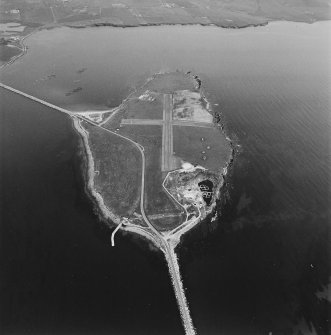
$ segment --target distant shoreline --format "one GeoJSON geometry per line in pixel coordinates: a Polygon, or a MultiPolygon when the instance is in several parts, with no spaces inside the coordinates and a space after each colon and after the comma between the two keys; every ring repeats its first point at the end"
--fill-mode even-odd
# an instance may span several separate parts
{"type": "MultiPolygon", "coordinates": [[[[71,28],[80,29],[88,28],[93,27],[105,27],[124,28],[122,29],[129,28],[151,27],[170,26],[193,26],[212,27],[216,27],[226,29],[242,29],[251,27],[255,27],[264,26],[268,25],[270,21],[266,21],[259,23],[253,23],[242,25],[221,25],[213,23],[155,23],[150,23],[133,25],[129,25],[119,24],[108,22],[89,22],[83,23],[85,22],[74,24],[67,24],[59,25],[59,27],[63,26],[71,28]]],[[[287,22],[292,22],[291,20],[287,22]]]]}
{"type": "Polygon", "coordinates": [[[23,56],[27,53],[27,47],[24,43],[25,40],[38,30],[35,30],[30,33],[22,37],[19,41],[19,46],[14,46],[22,51],[18,54],[12,57],[6,62],[0,66],[0,70],[5,67],[13,63],[17,60],[23,56]]]}
{"type": "Polygon", "coordinates": [[[105,27],[120,28],[125,29],[127,28],[158,27],[177,26],[188,27],[198,26],[203,27],[214,27],[223,29],[234,30],[258,27],[263,27],[269,25],[270,23],[281,22],[295,23],[314,24],[314,23],[330,21],[329,19],[321,20],[316,20],[312,22],[306,21],[277,20],[264,21],[259,23],[253,23],[242,25],[224,25],[212,23],[150,23],[133,25],[129,25],[119,24],[107,22],[80,22],[69,24],[48,24],[37,28],[28,34],[22,37],[19,42],[19,46],[15,46],[20,49],[21,49],[21,53],[17,54],[12,57],[6,62],[0,65],[0,71],[5,67],[13,63],[27,53],[27,47],[24,43],[25,40],[36,32],[46,30],[50,30],[63,27],[78,29],[92,28],[105,27]]]}
{"type": "Polygon", "coordinates": [[[208,22],[183,22],[185,23],[177,22],[151,22],[132,24],[128,24],[112,22],[107,21],[107,19],[103,20],[100,19],[71,22],[52,25],[49,27],[59,27],[63,26],[72,28],[81,29],[89,27],[101,27],[105,26],[117,28],[132,28],[147,27],[170,26],[195,26],[210,27],[212,26],[225,29],[243,29],[251,27],[259,27],[265,26],[273,22],[287,22],[300,23],[313,24],[317,22],[329,21],[331,19],[298,20],[292,20],[277,18],[257,18],[254,22],[240,23],[233,20],[226,23],[208,22]]]}

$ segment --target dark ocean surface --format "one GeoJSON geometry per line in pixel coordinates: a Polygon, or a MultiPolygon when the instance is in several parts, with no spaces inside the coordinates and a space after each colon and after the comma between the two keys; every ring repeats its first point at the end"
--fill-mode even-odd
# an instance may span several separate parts
{"type": "Polygon", "coordinates": [[[156,333],[165,334],[181,334],[181,323],[167,268],[160,252],[150,252],[147,244],[130,237],[116,236],[116,249],[110,246],[110,230],[100,223],[84,193],[78,137],[74,132],[69,118],[19,96],[1,90],[1,193],[2,197],[1,232],[1,334],[140,334],[156,333]]]}
{"type": "MultiPolygon", "coordinates": [[[[201,77],[205,91],[214,109],[222,111],[226,130],[238,149],[229,175],[216,222],[206,221],[187,235],[179,248],[180,264],[193,320],[199,334],[293,334],[295,325],[309,335],[309,323],[312,333],[327,334],[330,327],[327,320],[330,309],[325,299],[318,299],[316,293],[325,289],[330,277],[330,92],[329,37],[330,23],[326,22],[311,25],[280,22],[263,27],[240,30],[227,30],[211,27],[161,27],[126,29],[104,28],[79,30],[64,28],[38,32],[26,40],[29,49],[27,54],[1,72],[2,82],[67,108],[83,110],[114,107],[137,85],[157,71],[191,70],[201,77]],[[65,95],[78,87],[83,90],[70,95],[65,95]]],[[[165,261],[161,253],[149,250],[148,244],[136,237],[118,234],[115,248],[110,247],[110,230],[100,222],[84,192],[84,184],[81,166],[80,142],[67,117],[1,89],[0,139],[1,179],[1,332],[10,334],[183,334],[182,327],[165,261]]]]}

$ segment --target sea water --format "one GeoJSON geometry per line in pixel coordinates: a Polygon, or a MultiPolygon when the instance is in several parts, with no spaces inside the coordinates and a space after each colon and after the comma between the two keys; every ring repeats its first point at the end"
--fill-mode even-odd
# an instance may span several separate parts
{"type": "MultiPolygon", "coordinates": [[[[204,90],[214,109],[222,113],[226,132],[237,148],[234,163],[229,173],[223,202],[219,204],[217,221],[207,220],[185,236],[178,250],[184,283],[194,323],[200,334],[244,334],[290,333],[293,327],[304,319],[322,334],[327,328],[327,301],[318,299],[316,293],[323,290],[330,274],[328,251],[329,235],[330,97],[329,34],[330,22],[312,24],[278,22],[262,27],[232,30],[213,27],[151,27],[122,29],[106,27],[79,30],[67,28],[39,31],[27,39],[28,53],[1,72],[1,82],[71,110],[103,109],[116,106],[133,90],[155,72],[181,70],[195,72],[202,80],[204,90]],[[75,94],[66,94],[80,87],[75,94]]],[[[160,253],[149,250],[148,244],[130,236],[117,235],[116,248],[110,248],[109,232],[100,222],[84,193],[79,140],[66,117],[7,92],[2,92],[1,132],[2,178],[5,214],[2,226],[2,261],[6,268],[4,286],[6,294],[2,308],[7,311],[2,322],[8,331],[20,332],[32,329],[35,333],[49,331],[82,333],[169,334],[182,333],[179,315],[165,264],[160,253]]]]}

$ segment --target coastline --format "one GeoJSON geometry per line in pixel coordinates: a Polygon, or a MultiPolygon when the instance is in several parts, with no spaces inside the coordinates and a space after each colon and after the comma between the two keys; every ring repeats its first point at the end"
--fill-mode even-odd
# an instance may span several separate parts
{"type": "Polygon", "coordinates": [[[112,229],[120,224],[122,224],[119,230],[123,230],[132,233],[145,237],[148,241],[153,243],[158,248],[164,252],[161,243],[157,240],[143,228],[139,228],[137,225],[131,224],[127,221],[122,219],[111,212],[111,211],[104,203],[102,196],[94,189],[94,160],[88,141],[88,134],[80,125],[81,120],[80,120],[75,117],[71,117],[73,129],[80,138],[82,150],[82,172],[83,176],[85,193],[94,206],[95,211],[98,216],[108,227],[112,229]]]}
{"type": "Polygon", "coordinates": [[[12,57],[6,62],[0,66],[0,71],[5,67],[13,63],[20,58],[26,54],[28,49],[24,42],[25,40],[33,34],[39,31],[45,30],[49,30],[64,27],[76,29],[92,28],[103,27],[109,27],[126,29],[127,28],[153,27],[172,26],[182,26],[188,27],[193,26],[210,27],[214,27],[223,29],[234,30],[258,27],[263,27],[276,22],[288,22],[297,23],[312,24],[320,22],[330,21],[330,19],[321,19],[312,21],[298,20],[292,20],[272,19],[257,23],[252,23],[241,25],[229,24],[231,25],[225,25],[213,23],[145,23],[133,25],[129,25],[119,24],[107,22],[91,22],[79,21],[75,24],[48,24],[38,27],[28,34],[22,37],[19,41],[19,45],[21,45],[16,47],[21,49],[21,53],[12,57]]]}
{"type": "MultiPolygon", "coordinates": [[[[11,87],[1,84],[4,88],[26,97],[30,99],[66,114],[70,116],[72,120],[73,129],[79,134],[83,144],[85,163],[84,179],[86,192],[95,206],[100,217],[106,221],[108,226],[112,226],[109,220],[113,223],[117,225],[121,224],[121,229],[135,232],[146,237],[163,250],[162,244],[159,240],[165,238],[170,242],[174,248],[179,244],[182,235],[205,219],[208,215],[214,211],[221,189],[224,184],[224,179],[227,173],[229,165],[233,159],[233,149],[231,141],[224,131],[223,127],[217,127],[217,123],[214,118],[214,125],[222,132],[225,139],[229,141],[229,145],[232,149],[225,167],[220,172],[214,171],[216,187],[213,197],[212,204],[206,208],[198,206],[199,216],[194,216],[188,220],[188,215],[186,220],[178,227],[164,234],[155,234],[159,238],[154,238],[152,231],[156,232],[155,228],[149,223],[149,228],[138,226],[126,218],[122,218],[116,215],[105,205],[104,200],[101,194],[97,192],[94,186],[95,164],[92,152],[88,142],[89,134],[80,124],[84,120],[96,126],[103,127],[93,122],[85,119],[79,115],[44,101],[17,90],[11,87]],[[199,208],[202,208],[201,212],[199,208]]],[[[201,92],[201,86],[202,82],[200,78],[189,71],[185,75],[190,77],[197,85],[196,89],[201,92]]],[[[143,149],[139,144],[124,136],[117,134],[109,130],[108,131],[135,144],[137,148],[142,154],[143,162],[145,161],[143,149]]],[[[203,99],[208,107],[208,113],[213,114],[210,103],[202,92],[203,99]]],[[[146,82],[142,87],[143,89],[147,83],[158,75],[165,73],[163,72],[154,74],[151,78],[148,78],[146,82]]],[[[117,109],[118,111],[125,102],[126,104],[132,92],[122,103],[117,109]]],[[[143,215],[146,222],[149,220],[143,215]]],[[[142,181],[144,185],[144,173],[142,181]]],[[[140,205],[143,206],[143,199],[140,205]]],[[[167,190],[164,186],[164,181],[162,186],[167,190]]]]}
{"type": "Polygon", "coordinates": [[[19,46],[15,46],[22,51],[21,52],[21,53],[12,57],[5,63],[0,66],[0,70],[9,65],[10,65],[20,58],[24,56],[27,52],[28,48],[27,47],[24,43],[25,40],[37,31],[40,29],[36,30],[34,30],[30,33],[22,37],[19,41],[19,46]]]}
{"type": "MultiPolygon", "coordinates": [[[[104,27],[123,28],[121,29],[130,28],[148,27],[171,26],[193,26],[212,27],[216,27],[226,29],[244,29],[250,27],[257,27],[269,25],[268,24],[273,21],[265,21],[258,23],[249,23],[242,25],[225,25],[214,23],[202,23],[197,22],[187,23],[170,23],[172,22],[164,23],[145,23],[128,25],[123,24],[119,24],[108,22],[84,22],[80,23],[78,22],[74,24],[67,24],[59,25],[59,27],[63,26],[76,29],[82,29],[92,27],[104,27]]],[[[308,23],[310,22],[305,22],[308,23]]]]}
{"type": "Polygon", "coordinates": [[[104,203],[102,196],[95,190],[94,185],[94,161],[92,153],[90,147],[88,143],[88,134],[80,125],[81,120],[80,120],[72,116],[72,121],[73,127],[80,136],[83,144],[84,150],[84,154],[86,162],[85,171],[85,186],[87,193],[90,197],[93,202],[97,205],[99,212],[105,220],[109,225],[108,219],[117,224],[121,223],[121,219],[112,213],[107,207],[104,203]]]}
{"type": "MultiPolygon", "coordinates": [[[[111,228],[115,227],[122,224],[119,230],[122,230],[135,233],[146,238],[165,253],[160,242],[154,238],[152,234],[148,234],[145,229],[141,229],[126,219],[124,220],[120,217],[116,216],[105,204],[102,196],[95,190],[94,183],[94,159],[88,141],[88,134],[80,124],[82,120],[72,116],[73,128],[80,136],[84,149],[85,169],[84,173],[85,177],[85,185],[86,193],[93,203],[99,218],[107,224],[111,228]]],[[[170,233],[168,237],[172,239],[171,244],[174,249],[179,245],[183,235],[203,221],[212,214],[215,214],[215,210],[221,193],[221,190],[225,183],[225,179],[234,157],[234,148],[232,140],[226,134],[222,122],[214,117],[214,125],[224,136],[229,143],[232,150],[225,167],[216,176],[219,181],[215,190],[214,199],[208,210],[203,212],[195,219],[184,223],[175,229],[174,233],[170,233]]],[[[207,111],[213,116],[216,116],[211,105],[203,91],[202,84],[202,80],[195,74],[190,71],[185,74],[190,76],[193,81],[196,82],[200,95],[205,102],[207,111]]],[[[111,119],[116,113],[122,109],[129,100],[131,96],[137,92],[137,88],[127,96],[115,110],[115,112],[99,124],[102,125],[111,119]]],[[[142,90],[152,80],[159,75],[165,74],[167,72],[158,72],[149,77],[139,89],[142,90]]]]}

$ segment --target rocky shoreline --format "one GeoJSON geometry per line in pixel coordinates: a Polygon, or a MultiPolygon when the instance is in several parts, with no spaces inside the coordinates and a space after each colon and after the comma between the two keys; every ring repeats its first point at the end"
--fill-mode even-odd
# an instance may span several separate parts
{"type": "MultiPolygon", "coordinates": [[[[84,150],[84,163],[85,189],[88,196],[94,204],[94,208],[100,219],[106,223],[111,228],[124,222],[122,218],[114,214],[105,204],[102,195],[95,191],[94,182],[94,160],[88,141],[88,133],[80,124],[81,120],[74,117],[73,120],[73,126],[74,128],[80,136],[84,150]]],[[[215,213],[221,192],[222,189],[225,184],[225,179],[227,175],[234,158],[234,149],[232,141],[225,133],[224,126],[220,123],[222,122],[214,117],[214,123],[223,134],[229,142],[231,149],[231,155],[226,165],[217,176],[218,181],[216,185],[212,203],[206,212],[202,216],[191,222],[176,233],[176,243],[172,245],[175,248],[178,244],[185,233],[215,213]]],[[[147,234],[145,230],[130,224],[130,220],[126,220],[127,225],[122,225],[120,230],[136,233],[145,237],[155,245],[160,248],[162,246],[154,239],[152,235],[147,234]]],[[[202,81],[198,76],[188,71],[186,75],[190,76],[193,81],[195,81],[202,98],[206,104],[206,108],[210,114],[214,115],[211,105],[203,92],[202,81]]],[[[146,81],[142,86],[143,89],[148,83],[159,75],[166,74],[162,72],[156,73],[146,80],[146,81]]],[[[120,110],[134,92],[123,100],[121,104],[117,109],[120,110]]]]}
{"type": "MultiPolygon", "coordinates": [[[[122,223],[123,223],[123,219],[111,212],[111,211],[104,203],[102,196],[95,190],[94,185],[94,161],[93,157],[88,141],[88,133],[81,127],[79,119],[72,117],[72,123],[74,131],[78,134],[81,141],[81,148],[82,160],[81,167],[84,183],[84,187],[85,193],[92,203],[94,208],[95,212],[101,221],[105,223],[108,227],[112,229],[122,223]]],[[[124,226],[122,225],[120,230],[125,231],[143,236],[150,242],[159,249],[163,250],[160,244],[152,235],[147,233],[144,229],[139,229],[139,227],[135,227],[132,225],[124,226]]]]}
{"type": "Polygon", "coordinates": [[[85,188],[86,192],[89,197],[95,205],[98,210],[98,215],[102,218],[110,225],[109,220],[118,225],[121,221],[121,219],[112,213],[107,207],[104,203],[102,196],[98,193],[96,191],[94,187],[94,161],[93,156],[88,143],[88,134],[80,125],[80,120],[76,118],[73,118],[73,126],[77,133],[79,134],[83,144],[85,161],[84,164],[85,174],[84,172],[85,188]]]}

